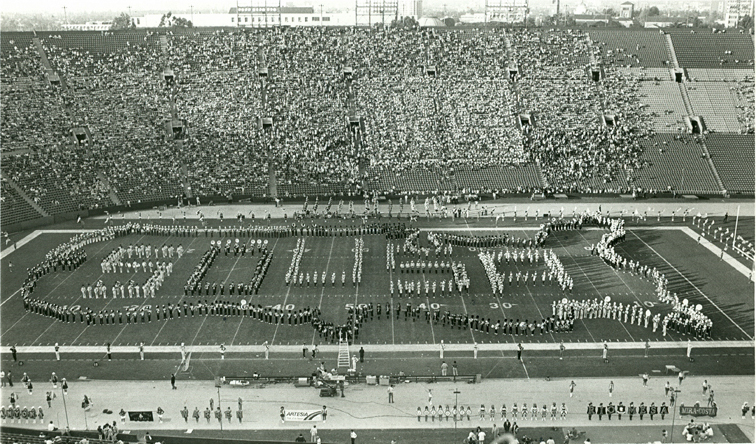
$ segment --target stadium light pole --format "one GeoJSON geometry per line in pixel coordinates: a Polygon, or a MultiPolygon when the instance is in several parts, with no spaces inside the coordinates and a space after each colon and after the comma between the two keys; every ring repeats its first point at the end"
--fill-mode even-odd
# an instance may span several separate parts
{"type": "Polygon", "coordinates": [[[220,429],[222,433],[223,429],[223,411],[221,407],[221,399],[220,392],[220,388],[219,386],[215,388],[217,388],[218,400],[218,408],[220,409],[221,413],[221,417],[219,422],[220,424],[220,429]]]}
{"type": "Polygon", "coordinates": [[[66,396],[65,391],[61,385],[62,398],[63,400],[64,408],[66,419],[67,429],[71,430],[70,429],[69,419],[67,409],[66,396]]]}
{"type": "Polygon", "coordinates": [[[732,246],[734,250],[735,247],[735,242],[737,238],[737,234],[739,219],[740,206],[738,206],[737,209],[735,226],[734,228],[732,246]]]}
{"type": "MultiPolygon", "coordinates": [[[[461,392],[457,389],[459,388],[455,388],[455,391],[453,392],[455,395],[455,409],[458,408],[458,396],[461,392]]],[[[457,428],[457,419],[455,415],[455,421],[454,426],[455,424],[455,431],[457,428]]]]}
{"type": "Polygon", "coordinates": [[[670,432],[670,440],[674,439],[674,431],[676,412],[675,410],[678,408],[678,396],[681,391],[679,388],[676,388],[672,390],[674,402],[674,406],[672,406],[671,412],[673,417],[670,432]]]}

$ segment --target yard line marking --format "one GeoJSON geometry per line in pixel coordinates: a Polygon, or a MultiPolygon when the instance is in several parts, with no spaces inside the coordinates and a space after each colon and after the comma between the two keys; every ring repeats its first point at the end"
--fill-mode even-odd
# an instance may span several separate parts
{"type": "Polygon", "coordinates": [[[660,254],[652,247],[637,235],[637,234],[633,233],[632,234],[665,262],[669,266],[686,281],[701,295],[719,311],[729,320],[747,337],[753,341],[753,337],[750,335],[728,315],[715,303],[692,282],[673,265],[660,254]]]}
{"type": "MultiPolygon", "coordinates": [[[[242,314],[242,316],[240,316],[240,320],[239,325],[238,325],[234,335],[229,345],[233,345],[234,342],[237,336],[241,326],[245,318],[242,314]]],[[[276,238],[276,239],[271,248],[271,254],[272,254],[280,238],[276,238]]]]}
{"type": "MultiPolygon", "coordinates": [[[[330,247],[325,273],[326,271],[326,278],[328,277],[328,273],[329,269],[328,269],[332,256],[333,247],[335,242],[335,236],[332,236],[332,242],[330,247]]],[[[322,305],[322,303],[324,296],[325,289],[326,287],[325,282],[321,282],[322,288],[319,303],[317,307],[319,310],[322,305]]],[[[314,346],[315,340],[315,336],[317,332],[314,328],[313,330],[313,334],[311,342],[314,346]]]]}
{"type": "MultiPolygon", "coordinates": [[[[578,268],[579,268],[586,278],[591,284],[599,297],[602,296],[601,295],[592,280],[589,279],[587,275],[582,268],[577,262],[571,253],[567,252],[567,248],[563,246],[562,242],[555,238],[562,246],[578,268]]],[[[610,267],[627,288],[632,292],[635,297],[642,305],[642,301],[638,298],[634,291],[625,282],[619,275],[618,271],[612,267],[610,267]]],[[[635,341],[634,337],[631,334],[622,321],[618,321],[623,328],[633,341],[635,341]]],[[[587,242],[587,240],[582,234],[579,230],[576,230],[581,237],[587,242]]]]}
{"type": "MultiPolygon", "coordinates": [[[[167,320],[164,320],[163,324],[158,331],[150,344],[152,346],[155,342],[159,336],[166,324],[168,323],[167,320]]],[[[202,322],[190,345],[190,346],[193,345],[200,330],[205,321],[209,316],[210,315],[205,315],[205,317],[202,322]]],[[[199,236],[193,239],[187,247],[186,251],[188,251],[194,242],[198,239],[199,239],[199,236]]],[[[187,256],[189,255],[184,254],[187,256]]],[[[178,262],[178,258],[177,261],[175,262],[178,262]]],[[[182,298],[183,300],[183,295],[182,298]]]]}
{"type": "MultiPolygon", "coordinates": [[[[86,331],[89,329],[90,325],[87,325],[86,325],[82,331],[77,336],[72,342],[73,345],[84,333],[86,331]]],[[[111,303],[113,299],[118,299],[116,298],[111,298],[102,309],[103,310],[111,303]]],[[[138,245],[141,240],[146,236],[144,235],[143,235],[137,240],[136,244],[138,245]]],[[[104,275],[104,273],[102,273],[95,282],[99,281],[104,275]]],[[[81,298],[80,296],[71,304],[73,305],[81,298]]],[[[136,272],[132,272],[130,277],[136,276],[136,272]]],[[[98,319],[94,318],[94,322],[91,325],[95,325],[96,320],[98,319]]],[[[107,287],[106,289],[106,296],[107,294],[107,287]]],[[[129,325],[128,323],[125,325],[129,325]]]]}
{"type": "MultiPolygon", "coordinates": [[[[529,295],[541,317],[541,319],[545,319],[545,318],[539,307],[528,286],[527,282],[524,282],[524,285],[529,295]]],[[[514,259],[513,264],[518,272],[520,272],[520,270],[518,266],[517,265],[517,261],[515,260],[514,259]]],[[[553,341],[555,341],[555,339],[552,332],[550,331],[549,330],[549,335],[550,335],[553,341]]],[[[519,280],[518,282],[518,287],[519,285],[519,280]]]]}
{"type": "Polygon", "coordinates": [[[21,288],[20,288],[17,290],[4,300],[5,301],[0,302],[0,307],[1,307],[12,298],[17,294],[21,292],[21,288]]]}
{"type": "Polygon", "coordinates": [[[524,363],[524,360],[522,360],[520,361],[522,365],[526,375],[527,379],[530,380],[528,372],[526,367],[524,363]]]}
{"type": "Polygon", "coordinates": [[[47,318],[53,321],[35,340],[31,342],[33,344],[37,342],[50,328],[58,322],[58,320],[53,318],[47,318]]]}
{"type": "Polygon", "coordinates": [[[276,323],[276,327],[274,331],[274,334],[271,340],[270,345],[274,345],[275,338],[278,330],[283,321],[283,312],[285,309],[287,300],[291,290],[292,286],[293,285],[289,285],[286,292],[284,302],[283,301],[281,312],[282,310],[282,316],[280,321],[276,323]]]}
{"type": "MultiPolygon", "coordinates": [[[[469,316],[467,311],[466,306],[463,295],[460,292],[460,299],[462,302],[463,308],[465,312],[465,316],[469,316]]],[[[477,343],[474,336],[473,330],[469,322],[468,324],[468,328],[471,334],[472,339],[473,343],[477,343]]]]}
{"type": "MultiPolygon", "coordinates": [[[[430,325],[432,334],[433,344],[436,344],[436,342],[433,324],[432,319],[431,320],[430,325]]],[[[431,312],[431,308],[429,298],[426,292],[426,301],[427,305],[426,308],[429,312],[430,313],[431,312]]],[[[423,281],[424,284],[429,281],[426,278],[425,273],[423,273],[423,281]]]]}
{"type": "MultiPolygon", "coordinates": [[[[61,285],[76,272],[78,268],[73,271],[57,285],[42,298],[42,300],[47,297],[51,294],[61,285]]],[[[42,334],[35,339],[32,343],[33,344],[41,338],[55,323],[54,321],[48,328],[44,330],[42,334]]],[[[108,241],[98,250],[96,254],[101,253],[103,249],[111,243],[108,241]]],[[[78,300],[81,299],[81,295],[79,294],[71,305],[75,305],[78,300]]],[[[96,282],[100,280],[104,274],[103,272],[94,282],[96,282]]],[[[87,329],[86,326],[82,331],[77,338],[87,329]]]]}
{"type": "Polygon", "coordinates": [[[433,324],[432,313],[430,306],[430,302],[428,297],[426,297],[427,307],[428,312],[429,310],[429,316],[431,316],[430,322],[429,322],[431,329],[432,334],[433,344],[436,344],[436,342],[433,324]]]}

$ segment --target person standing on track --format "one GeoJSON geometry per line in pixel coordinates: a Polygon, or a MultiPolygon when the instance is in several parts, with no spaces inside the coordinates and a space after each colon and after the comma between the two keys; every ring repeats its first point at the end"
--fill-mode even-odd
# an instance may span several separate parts
{"type": "Polygon", "coordinates": [[[602,358],[604,362],[604,363],[608,363],[608,344],[604,343],[603,349],[602,352],[602,358]]]}
{"type": "Polygon", "coordinates": [[[570,398],[572,398],[574,393],[574,390],[576,386],[576,383],[572,380],[569,386],[570,398]]]}
{"type": "Polygon", "coordinates": [[[521,343],[518,343],[517,348],[517,359],[520,361],[522,361],[522,353],[524,349],[524,348],[521,343]]]}

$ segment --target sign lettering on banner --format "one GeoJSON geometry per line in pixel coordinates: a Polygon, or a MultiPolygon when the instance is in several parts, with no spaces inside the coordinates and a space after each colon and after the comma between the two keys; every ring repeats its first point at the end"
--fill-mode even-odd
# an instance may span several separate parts
{"type": "Polygon", "coordinates": [[[680,405],[679,409],[680,415],[703,416],[709,416],[714,417],[717,413],[717,407],[688,406],[680,405]]]}
{"type": "Polygon", "coordinates": [[[285,410],[285,421],[317,421],[322,419],[322,410],[285,410]]]}

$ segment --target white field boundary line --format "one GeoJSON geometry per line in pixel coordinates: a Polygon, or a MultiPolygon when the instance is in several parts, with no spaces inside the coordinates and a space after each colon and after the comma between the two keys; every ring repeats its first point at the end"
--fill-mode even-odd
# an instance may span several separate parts
{"type": "Polygon", "coordinates": [[[16,251],[21,247],[32,241],[34,239],[42,234],[60,234],[64,233],[77,234],[79,233],[97,231],[93,229],[61,229],[59,230],[36,230],[16,242],[16,248],[7,248],[0,253],[0,260],[4,259],[10,254],[16,251]]]}
{"type": "Polygon", "coordinates": [[[702,296],[711,304],[734,325],[748,338],[754,338],[747,332],[726,313],[702,291],[681,272],[665,258],[647,243],[634,233],[632,234],[652,251],[678,274],[702,296]]]}
{"type": "MultiPolygon", "coordinates": [[[[438,346],[433,344],[369,344],[370,352],[438,352],[438,346]]],[[[710,349],[723,348],[742,348],[754,350],[754,340],[705,341],[695,340],[693,344],[695,355],[695,349],[704,348],[710,349]]],[[[478,351],[517,351],[517,343],[478,343],[478,351]]],[[[74,353],[102,353],[102,346],[63,346],[59,347],[61,353],[69,354],[74,353]]],[[[656,341],[650,343],[652,349],[686,350],[688,344],[683,341],[656,341]]],[[[636,342],[607,342],[611,350],[645,350],[645,341],[636,342]]],[[[577,343],[565,342],[566,350],[599,350],[603,348],[604,342],[581,342],[577,343]]],[[[266,346],[260,345],[227,346],[226,353],[259,353],[264,352],[266,346]]],[[[34,353],[48,353],[54,357],[54,346],[22,346],[17,348],[19,354],[34,353]]],[[[524,343],[527,350],[548,351],[559,352],[559,343],[555,342],[551,343],[524,343]]],[[[177,353],[180,349],[179,344],[169,346],[145,346],[145,353],[177,353]]],[[[456,344],[445,344],[445,352],[457,352],[462,351],[469,352],[471,357],[474,343],[456,344]]],[[[270,347],[271,351],[301,354],[301,345],[275,345],[270,347]]],[[[205,353],[218,351],[217,345],[202,345],[190,346],[186,345],[186,352],[205,353]]],[[[138,353],[138,347],[133,345],[127,346],[111,346],[112,353],[138,353]]],[[[321,352],[332,353],[338,353],[338,345],[325,344],[318,347],[321,352]]]]}
{"type": "MultiPolygon", "coordinates": [[[[722,254],[722,249],[711,242],[703,236],[701,234],[699,243],[708,250],[715,254],[717,257],[721,257],[725,262],[731,266],[737,271],[745,276],[751,281],[753,277],[750,269],[729,254],[727,253],[722,254]]],[[[682,227],[680,231],[681,231],[695,241],[699,238],[699,234],[688,227],[682,227]]]]}

